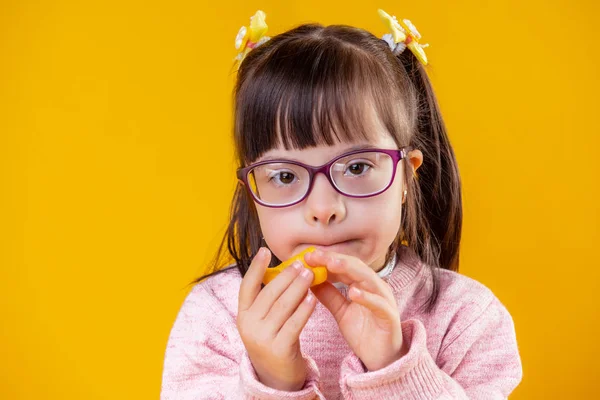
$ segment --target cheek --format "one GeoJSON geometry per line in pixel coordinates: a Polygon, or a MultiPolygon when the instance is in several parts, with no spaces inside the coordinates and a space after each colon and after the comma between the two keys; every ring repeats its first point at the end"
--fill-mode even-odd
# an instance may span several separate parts
{"type": "Polygon", "coordinates": [[[286,259],[291,256],[289,246],[293,241],[294,237],[294,232],[297,232],[300,228],[298,218],[298,211],[294,211],[295,207],[283,208],[279,209],[257,206],[257,209],[261,230],[267,245],[273,254],[281,260],[286,259]]]}
{"type": "Polygon", "coordinates": [[[352,202],[352,207],[349,211],[362,221],[360,225],[365,228],[367,236],[372,238],[377,241],[382,241],[383,243],[392,242],[398,233],[401,223],[402,199],[402,178],[398,179],[399,175],[397,174],[393,184],[383,193],[374,197],[360,201],[352,202]]]}
{"type": "Polygon", "coordinates": [[[402,162],[398,166],[394,180],[390,188],[380,196],[383,204],[380,205],[385,211],[387,213],[391,223],[396,226],[395,227],[396,232],[399,228],[401,223],[402,201],[404,189],[404,180],[403,175],[404,171],[402,162]]]}
{"type": "Polygon", "coordinates": [[[398,230],[401,222],[401,195],[397,189],[392,186],[387,191],[380,195],[372,198],[369,202],[363,203],[358,211],[358,213],[372,231],[377,232],[379,236],[389,236],[391,231],[393,231],[392,235],[394,236],[398,230]]]}

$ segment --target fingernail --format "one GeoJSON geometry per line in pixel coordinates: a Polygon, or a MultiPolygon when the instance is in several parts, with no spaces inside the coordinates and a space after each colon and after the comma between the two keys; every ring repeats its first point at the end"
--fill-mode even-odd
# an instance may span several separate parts
{"type": "Polygon", "coordinates": [[[309,279],[311,275],[311,271],[305,268],[304,269],[301,273],[302,278],[309,279]]]}
{"type": "Polygon", "coordinates": [[[293,268],[297,270],[301,270],[299,269],[303,268],[303,264],[299,261],[295,261],[292,265],[293,268]]]}
{"type": "Polygon", "coordinates": [[[317,250],[316,252],[315,250],[315,254],[317,257],[321,257],[325,254],[320,250],[317,250]]]}
{"type": "Polygon", "coordinates": [[[307,294],[305,299],[307,303],[312,303],[314,301],[315,297],[313,293],[309,290],[307,294]]]}

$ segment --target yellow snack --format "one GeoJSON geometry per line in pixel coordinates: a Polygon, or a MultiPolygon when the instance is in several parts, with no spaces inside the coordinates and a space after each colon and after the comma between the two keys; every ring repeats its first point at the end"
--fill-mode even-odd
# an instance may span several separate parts
{"type": "Polygon", "coordinates": [[[294,256],[275,267],[267,269],[263,278],[263,284],[267,284],[274,279],[280,273],[286,268],[290,266],[294,261],[298,260],[302,262],[305,268],[309,269],[314,273],[314,277],[310,287],[323,283],[327,278],[327,270],[325,266],[313,267],[307,265],[304,259],[304,255],[317,249],[315,247],[311,246],[294,256]]]}

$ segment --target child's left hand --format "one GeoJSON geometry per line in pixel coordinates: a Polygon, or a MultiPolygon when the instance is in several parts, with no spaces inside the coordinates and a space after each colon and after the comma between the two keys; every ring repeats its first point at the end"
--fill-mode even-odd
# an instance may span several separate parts
{"type": "Polygon", "coordinates": [[[326,266],[328,271],[328,281],[311,288],[318,300],[332,313],[338,324],[340,331],[353,351],[360,359],[369,371],[374,371],[385,367],[401,358],[408,352],[407,346],[403,341],[400,317],[396,301],[389,285],[378,276],[376,272],[358,258],[338,253],[317,250],[304,256],[305,260],[309,266],[326,266]],[[349,302],[329,281],[342,282],[348,286],[348,292],[349,302]]]}

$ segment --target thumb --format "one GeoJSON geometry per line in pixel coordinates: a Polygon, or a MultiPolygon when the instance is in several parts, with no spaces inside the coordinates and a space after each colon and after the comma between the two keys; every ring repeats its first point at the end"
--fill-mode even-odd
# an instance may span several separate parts
{"type": "Polygon", "coordinates": [[[347,307],[350,303],[338,290],[335,286],[328,281],[326,281],[321,284],[315,286],[311,288],[312,291],[321,304],[329,310],[339,324],[341,319],[344,314],[347,307]]]}

